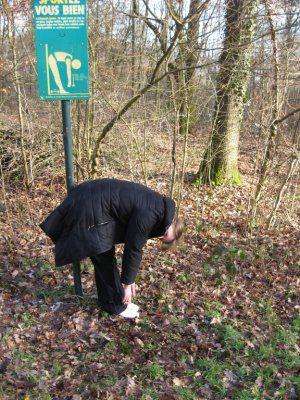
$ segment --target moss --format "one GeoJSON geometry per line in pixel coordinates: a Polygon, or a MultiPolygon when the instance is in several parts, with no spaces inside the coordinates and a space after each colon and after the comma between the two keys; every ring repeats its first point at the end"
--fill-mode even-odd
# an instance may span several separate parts
{"type": "Polygon", "coordinates": [[[218,186],[226,184],[233,185],[240,185],[241,183],[241,178],[237,167],[235,167],[231,170],[227,170],[227,174],[224,167],[220,165],[213,177],[212,175],[211,181],[214,185],[218,186]]]}
{"type": "Polygon", "coordinates": [[[194,185],[199,186],[205,184],[210,184],[214,186],[218,186],[228,184],[226,185],[238,186],[242,184],[242,178],[238,170],[237,166],[227,170],[227,174],[224,166],[220,162],[212,166],[208,164],[204,159],[199,168],[199,170],[195,178],[194,185]]]}
{"type": "Polygon", "coordinates": [[[218,168],[215,174],[215,176],[213,180],[213,183],[218,186],[223,184],[226,180],[226,175],[224,170],[221,166],[220,168],[218,168]]]}
{"type": "Polygon", "coordinates": [[[231,184],[234,185],[238,186],[242,184],[242,179],[237,167],[233,170],[233,171],[231,184]]]}

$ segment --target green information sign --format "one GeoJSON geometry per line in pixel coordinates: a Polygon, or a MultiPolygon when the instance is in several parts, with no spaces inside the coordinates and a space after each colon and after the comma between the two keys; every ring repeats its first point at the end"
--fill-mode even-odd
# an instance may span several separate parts
{"type": "Polygon", "coordinates": [[[86,99],[90,98],[89,89],[88,55],[87,44],[87,7],[86,0],[34,0],[35,42],[37,57],[39,95],[42,100],[67,100],[86,99]]]}

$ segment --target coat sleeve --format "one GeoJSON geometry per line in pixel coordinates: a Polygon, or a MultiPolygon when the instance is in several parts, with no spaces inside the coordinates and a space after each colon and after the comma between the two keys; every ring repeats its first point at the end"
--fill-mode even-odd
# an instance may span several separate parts
{"type": "Polygon", "coordinates": [[[147,241],[150,232],[157,221],[157,217],[155,213],[149,209],[143,209],[134,212],[131,217],[127,225],[127,227],[124,244],[124,250],[122,262],[121,282],[128,285],[133,283],[135,279],[142,257],[142,250],[147,241]]]}

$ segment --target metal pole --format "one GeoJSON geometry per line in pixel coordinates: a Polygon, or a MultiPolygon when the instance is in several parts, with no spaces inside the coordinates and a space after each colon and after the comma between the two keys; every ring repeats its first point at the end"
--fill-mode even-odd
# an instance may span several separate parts
{"type": "MultiPolygon", "coordinates": [[[[67,192],[69,193],[71,189],[75,186],[74,181],[73,149],[71,124],[70,100],[62,100],[61,103],[62,112],[63,132],[63,136],[65,159],[66,180],[67,186],[67,192]]],[[[73,272],[75,292],[76,296],[83,296],[80,268],[80,262],[73,262],[73,272]]]]}

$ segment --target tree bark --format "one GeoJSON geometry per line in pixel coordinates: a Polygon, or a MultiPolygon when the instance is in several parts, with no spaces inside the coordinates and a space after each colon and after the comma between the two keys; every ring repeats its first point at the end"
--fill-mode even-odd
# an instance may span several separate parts
{"type": "Polygon", "coordinates": [[[183,126],[182,130],[185,135],[186,131],[186,126],[187,120],[189,121],[188,126],[189,133],[195,125],[197,120],[196,97],[195,66],[197,65],[199,57],[199,50],[198,52],[199,45],[198,41],[200,18],[201,12],[205,9],[201,7],[202,0],[191,0],[190,4],[189,15],[191,16],[195,16],[189,23],[187,28],[185,58],[185,64],[186,68],[185,75],[185,82],[187,94],[184,96],[184,100],[182,103],[182,114],[184,115],[183,126]]]}
{"type": "Polygon", "coordinates": [[[210,144],[206,150],[197,175],[197,179],[202,183],[212,183],[219,185],[226,183],[238,184],[240,180],[238,169],[238,154],[239,138],[243,117],[244,106],[248,81],[250,59],[251,55],[253,34],[256,20],[257,0],[226,0],[226,23],[224,43],[224,47],[219,60],[220,68],[217,81],[216,96],[217,95],[214,112],[214,120],[211,135],[210,144]]]}
{"type": "Polygon", "coordinates": [[[18,116],[19,123],[20,127],[20,138],[21,152],[23,164],[24,172],[23,170],[26,189],[27,187],[28,190],[33,182],[32,169],[30,170],[29,168],[26,149],[25,138],[25,131],[23,114],[22,97],[21,89],[20,76],[18,69],[17,49],[16,40],[16,26],[15,19],[14,10],[7,0],[2,0],[1,3],[5,14],[7,19],[8,33],[8,37],[11,48],[12,56],[13,72],[15,88],[17,96],[18,116]]]}

